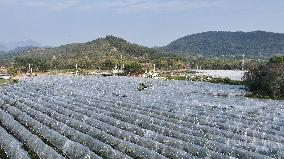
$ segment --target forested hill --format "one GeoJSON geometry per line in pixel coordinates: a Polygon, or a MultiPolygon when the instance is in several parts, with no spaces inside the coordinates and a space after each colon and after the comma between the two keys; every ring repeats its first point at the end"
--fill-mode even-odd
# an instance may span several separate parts
{"type": "Polygon", "coordinates": [[[181,38],[175,41],[164,47],[157,49],[164,52],[179,54],[184,55],[197,55],[207,57],[230,57],[237,58],[244,54],[249,57],[256,58],[267,58],[271,57],[275,55],[284,55],[284,34],[268,32],[261,31],[247,32],[233,32],[215,31],[206,32],[190,35],[181,38]]]}
{"type": "MultiPolygon", "coordinates": [[[[17,67],[26,67],[29,63],[40,70],[45,70],[58,68],[59,69],[70,68],[74,68],[77,63],[80,68],[84,68],[88,69],[92,68],[111,69],[116,65],[124,64],[130,67],[135,67],[138,65],[144,64],[151,63],[165,57],[165,55],[160,53],[156,50],[135,44],[130,43],[123,39],[112,36],[108,36],[104,38],[100,38],[96,40],[85,43],[78,43],[63,45],[59,47],[49,48],[35,48],[19,54],[13,58],[14,61],[17,67]]],[[[173,57],[172,61],[179,61],[180,59],[173,57]]],[[[167,62],[163,61],[163,65],[168,65],[167,62]]]]}
{"type": "Polygon", "coordinates": [[[135,44],[132,44],[123,39],[112,36],[106,36],[108,37],[98,39],[85,43],[75,43],[71,44],[63,45],[59,47],[49,48],[37,48],[30,50],[26,53],[23,54],[26,56],[31,56],[29,55],[38,56],[45,56],[49,57],[56,58],[56,59],[62,57],[66,58],[70,57],[79,58],[83,56],[86,57],[91,58],[95,56],[105,57],[106,56],[120,56],[121,54],[127,56],[134,56],[136,57],[156,54],[154,53],[158,52],[152,49],[135,44]]]}

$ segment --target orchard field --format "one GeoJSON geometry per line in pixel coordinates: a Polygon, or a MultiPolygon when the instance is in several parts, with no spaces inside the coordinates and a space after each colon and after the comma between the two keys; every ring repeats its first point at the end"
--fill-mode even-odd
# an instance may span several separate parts
{"type": "Polygon", "coordinates": [[[257,159],[272,158],[284,158],[284,101],[252,99],[244,97],[245,91],[241,86],[231,86],[227,85],[185,81],[171,81],[126,77],[111,77],[71,76],[69,77],[44,77],[28,78],[16,84],[0,88],[0,158],[9,158],[13,159],[26,158],[40,158],[44,159],[63,158],[104,158],[108,159],[137,158],[214,158],[218,159],[225,158],[253,158],[257,159]],[[137,86],[142,83],[147,87],[143,91],[138,91],[137,86]]]}

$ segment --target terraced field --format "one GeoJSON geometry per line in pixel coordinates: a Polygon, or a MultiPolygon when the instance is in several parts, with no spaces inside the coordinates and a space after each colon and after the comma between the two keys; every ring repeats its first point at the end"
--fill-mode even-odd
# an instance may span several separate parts
{"type": "Polygon", "coordinates": [[[164,81],[149,79],[118,77],[43,77],[39,78],[31,78],[14,85],[3,87],[0,91],[0,158],[40,158],[44,159],[63,158],[116,158],[120,159],[125,158],[230,158],[284,158],[284,101],[278,101],[249,99],[242,96],[245,91],[238,86],[231,86],[196,82],[180,81],[164,81]],[[142,91],[138,91],[137,86],[142,82],[149,86],[142,91]]]}

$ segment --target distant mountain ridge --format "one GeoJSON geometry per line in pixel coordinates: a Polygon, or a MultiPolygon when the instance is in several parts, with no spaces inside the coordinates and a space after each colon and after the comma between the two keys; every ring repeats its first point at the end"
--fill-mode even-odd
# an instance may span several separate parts
{"type": "Polygon", "coordinates": [[[277,55],[284,55],[284,34],[279,33],[267,32],[263,31],[245,32],[234,32],[214,31],[210,31],[201,33],[189,35],[178,39],[174,41],[168,45],[157,49],[162,52],[177,54],[185,56],[190,56],[194,55],[206,57],[234,57],[232,58],[240,57],[244,54],[249,57],[256,58],[268,58],[277,55]]]}
{"type": "Polygon", "coordinates": [[[17,48],[32,47],[42,47],[40,46],[42,45],[37,42],[30,39],[29,40],[14,42],[0,42],[0,51],[5,51],[5,52],[13,50],[17,48]]]}

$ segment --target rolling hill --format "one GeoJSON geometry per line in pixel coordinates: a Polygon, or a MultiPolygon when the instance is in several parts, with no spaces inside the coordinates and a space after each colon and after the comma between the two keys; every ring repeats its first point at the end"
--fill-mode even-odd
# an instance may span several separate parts
{"type": "Polygon", "coordinates": [[[151,65],[154,60],[158,67],[162,65],[168,65],[168,62],[171,63],[179,62],[175,67],[180,67],[183,63],[180,58],[174,57],[169,60],[160,60],[165,57],[166,59],[167,55],[159,53],[159,52],[153,49],[142,46],[135,44],[130,43],[123,39],[117,37],[111,36],[106,36],[105,38],[101,38],[85,43],[75,43],[71,44],[63,45],[59,47],[49,48],[34,48],[23,52],[19,52],[18,55],[13,58],[17,66],[22,68],[26,67],[29,63],[35,66],[40,70],[57,69],[66,69],[73,68],[77,63],[80,68],[90,69],[94,68],[107,69],[113,69],[114,66],[117,65],[125,64],[125,67],[137,67],[141,68],[143,65],[147,64],[151,65]],[[162,63],[159,66],[159,62],[162,63]]]}
{"type": "Polygon", "coordinates": [[[284,34],[268,32],[261,31],[247,32],[235,32],[213,31],[208,31],[210,32],[205,32],[186,36],[176,40],[164,47],[156,49],[163,52],[178,54],[187,56],[194,55],[205,57],[217,57],[236,58],[241,57],[244,53],[247,57],[256,58],[268,58],[277,55],[284,55],[284,34]]]}

